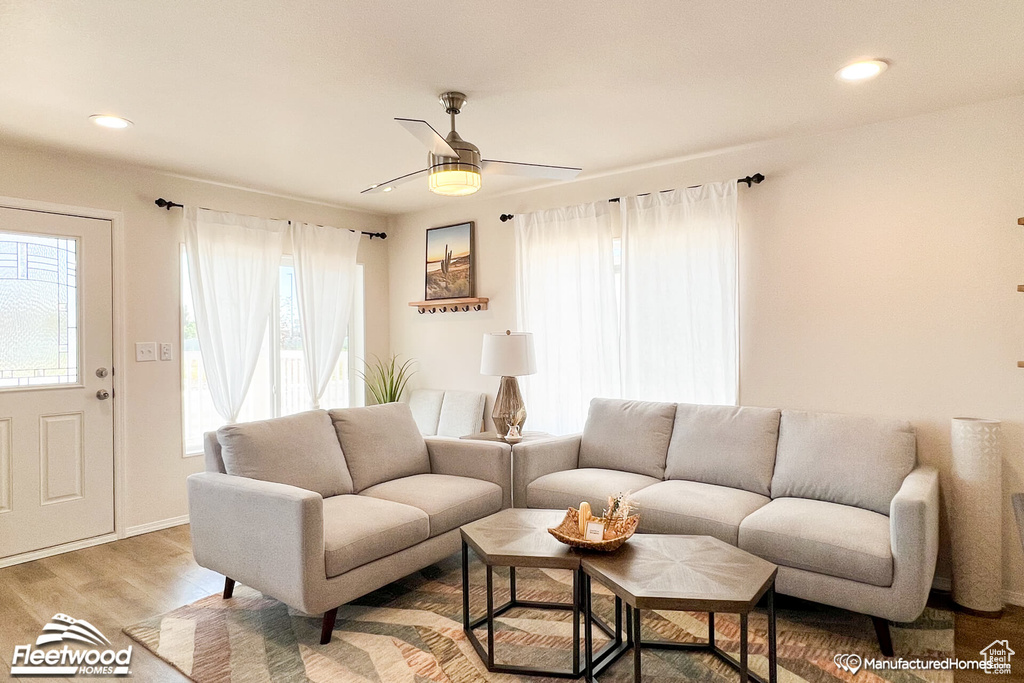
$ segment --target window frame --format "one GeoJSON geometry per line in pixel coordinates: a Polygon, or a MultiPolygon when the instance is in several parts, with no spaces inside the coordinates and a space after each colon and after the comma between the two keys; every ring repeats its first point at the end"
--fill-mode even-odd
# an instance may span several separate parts
{"type": "MultiPolygon", "coordinates": [[[[348,363],[349,407],[365,406],[365,393],[362,388],[362,382],[356,371],[357,365],[365,355],[365,304],[364,295],[365,273],[364,263],[357,263],[355,284],[353,290],[353,304],[349,322],[347,359],[348,363]]],[[[181,276],[188,263],[185,245],[182,241],[179,252],[178,356],[179,401],[181,422],[180,428],[181,450],[183,459],[204,456],[204,447],[201,443],[197,449],[190,450],[186,433],[185,350],[185,334],[184,330],[185,314],[184,282],[181,276]]],[[[280,305],[281,293],[279,281],[274,289],[271,315],[266,334],[270,336],[268,348],[271,378],[271,399],[272,417],[280,417],[282,409],[282,394],[280,384],[281,372],[280,305]]],[[[278,267],[294,267],[293,255],[284,253],[278,267]]]]}

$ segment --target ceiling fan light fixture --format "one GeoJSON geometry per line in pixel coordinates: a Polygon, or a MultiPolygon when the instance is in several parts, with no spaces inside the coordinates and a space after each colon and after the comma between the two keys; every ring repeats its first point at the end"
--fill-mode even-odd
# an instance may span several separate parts
{"type": "Polygon", "coordinates": [[[480,172],[470,167],[464,170],[437,170],[430,173],[428,181],[429,190],[436,194],[447,196],[468,196],[478,191],[482,185],[480,172]]]}

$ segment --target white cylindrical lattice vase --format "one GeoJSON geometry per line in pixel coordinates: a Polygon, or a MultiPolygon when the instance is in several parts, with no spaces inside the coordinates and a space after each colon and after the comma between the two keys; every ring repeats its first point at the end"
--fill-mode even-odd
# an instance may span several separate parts
{"type": "Polygon", "coordinates": [[[950,528],[952,552],[952,589],[954,602],[970,611],[995,616],[1002,611],[1002,554],[1001,550],[1002,528],[1001,510],[1002,488],[1001,465],[1001,423],[997,420],[970,418],[953,418],[951,427],[952,459],[950,482],[950,528]]]}

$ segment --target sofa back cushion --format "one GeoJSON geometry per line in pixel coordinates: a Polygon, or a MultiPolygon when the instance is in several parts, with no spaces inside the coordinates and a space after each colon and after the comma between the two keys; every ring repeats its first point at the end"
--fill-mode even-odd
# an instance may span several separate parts
{"type": "Polygon", "coordinates": [[[374,406],[331,410],[330,415],[346,458],[356,492],[386,481],[430,472],[430,464],[426,444],[419,430],[408,405],[404,403],[390,403],[374,406]]]}
{"type": "Polygon", "coordinates": [[[765,408],[679,404],[676,409],[674,425],[668,452],[665,478],[670,479],[681,479],[741,489],[766,496],[770,495],[772,477],[774,468],[781,410],[765,408]]]}
{"type": "Polygon", "coordinates": [[[854,506],[888,515],[892,499],[916,463],[916,436],[913,427],[906,421],[874,417],[782,410],[777,457],[771,489],[771,498],[792,497],[813,499],[854,506]]]}
{"type": "Polygon", "coordinates": [[[224,471],[228,474],[295,486],[319,493],[324,497],[353,493],[353,483],[346,465],[346,461],[327,412],[323,410],[314,410],[284,417],[254,422],[225,425],[217,431],[224,471]]]}
{"type": "Polygon", "coordinates": [[[666,458],[676,407],[674,403],[646,402],[627,400],[594,398],[591,402],[588,416],[581,441],[579,463],[579,468],[599,468],[626,471],[662,479],[665,473],[666,458]]]}

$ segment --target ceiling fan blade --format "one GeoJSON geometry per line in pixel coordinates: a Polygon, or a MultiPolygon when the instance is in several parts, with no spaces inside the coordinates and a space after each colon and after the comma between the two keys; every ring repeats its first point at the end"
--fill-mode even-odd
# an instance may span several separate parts
{"type": "Polygon", "coordinates": [[[483,160],[481,169],[483,173],[512,175],[516,176],[562,180],[574,180],[583,169],[579,168],[492,160],[483,160]]]}
{"type": "Polygon", "coordinates": [[[424,169],[411,173],[380,183],[375,184],[360,192],[361,194],[372,193],[381,193],[389,190],[388,189],[407,182],[415,178],[427,173],[430,169],[424,169]]]}
{"type": "Polygon", "coordinates": [[[426,121],[413,119],[395,118],[395,120],[422,143],[429,151],[438,156],[452,157],[457,159],[459,155],[439,133],[426,121]]]}

